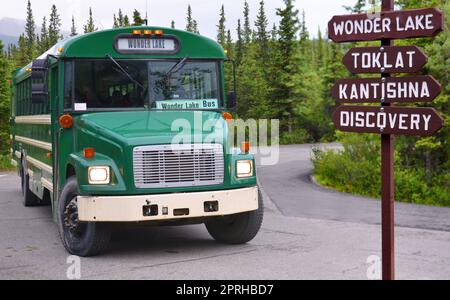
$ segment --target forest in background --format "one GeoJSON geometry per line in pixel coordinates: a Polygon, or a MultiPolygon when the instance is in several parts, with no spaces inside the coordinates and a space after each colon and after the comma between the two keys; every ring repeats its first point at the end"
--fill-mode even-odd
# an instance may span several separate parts
{"type": "MultiPolygon", "coordinates": [[[[250,6],[244,2],[242,18],[238,21],[237,28],[226,28],[225,5],[218,11],[217,40],[226,50],[229,57],[236,61],[238,105],[234,113],[236,117],[247,119],[280,119],[280,143],[285,144],[343,141],[345,148],[341,153],[317,151],[314,160],[316,176],[322,184],[344,191],[375,197],[379,195],[380,185],[379,136],[343,134],[336,131],[331,119],[332,111],[337,105],[331,96],[330,89],[337,79],[352,77],[342,64],[342,57],[350,47],[371,44],[367,43],[336,44],[329,41],[319,28],[313,39],[305,23],[307,15],[294,7],[295,0],[284,0],[284,6],[275,11],[280,20],[278,24],[269,24],[263,0],[261,0],[255,21],[250,19],[250,6]]],[[[443,93],[431,106],[435,107],[447,121],[445,127],[438,135],[428,138],[414,138],[398,137],[396,143],[396,200],[439,205],[450,205],[449,125],[450,59],[450,36],[449,32],[450,4],[443,0],[400,0],[396,2],[400,9],[437,6],[446,13],[446,30],[435,39],[419,39],[402,41],[395,44],[415,44],[421,46],[429,56],[429,62],[422,74],[432,74],[443,86],[443,93]]],[[[0,167],[6,167],[9,162],[9,78],[12,70],[25,65],[63,38],[61,34],[61,20],[55,5],[51,7],[49,17],[42,20],[41,32],[37,32],[31,4],[29,1],[26,12],[26,25],[17,45],[0,46],[0,167]]],[[[136,9],[130,18],[119,9],[112,17],[114,28],[146,24],[146,20],[136,9]]],[[[192,7],[188,5],[184,30],[201,34],[192,7]]],[[[90,8],[89,18],[82,27],[82,33],[88,33],[98,30],[90,8]]],[[[365,0],[356,0],[354,7],[346,7],[349,13],[359,13],[368,10],[365,0]]],[[[71,36],[79,34],[77,27],[72,17],[71,36]]],[[[232,77],[227,75],[227,87],[232,85],[232,77]]],[[[173,20],[169,26],[178,28],[173,20]]],[[[230,75],[231,70],[229,65],[226,72],[230,75]]]]}

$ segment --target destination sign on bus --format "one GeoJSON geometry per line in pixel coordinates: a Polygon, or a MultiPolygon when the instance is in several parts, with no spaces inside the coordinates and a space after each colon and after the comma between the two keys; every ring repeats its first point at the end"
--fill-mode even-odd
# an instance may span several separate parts
{"type": "Polygon", "coordinates": [[[130,52],[136,52],[140,53],[145,52],[145,53],[160,52],[173,52],[177,50],[176,41],[170,38],[144,38],[128,37],[126,38],[119,38],[117,41],[117,49],[120,53],[121,51],[130,52]]]}

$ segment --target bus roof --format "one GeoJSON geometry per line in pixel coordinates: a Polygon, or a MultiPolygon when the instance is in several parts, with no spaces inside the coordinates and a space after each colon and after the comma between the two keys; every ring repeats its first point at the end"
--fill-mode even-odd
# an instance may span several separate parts
{"type": "MultiPolygon", "coordinates": [[[[180,58],[187,57],[195,59],[226,59],[227,57],[222,46],[215,41],[206,37],[186,31],[169,28],[149,26],[138,26],[136,27],[128,27],[98,31],[68,38],[59,42],[38,58],[46,58],[48,55],[60,58],[104,58],[108,54],[117,59],[131,59],[154,58],[180,58]],[[181,44],[179,51],[175,54],[123,54],[117,52],[114,46],[114,40],[120,35],[127,34],[131,35],[134,30],[163,30],[165,36],[176,36],[181,44]]],[[[31,68],[31,63],[15,72],[15,79],[20,80],[26,77],[30,73],[26,70],[31,68]]]]}

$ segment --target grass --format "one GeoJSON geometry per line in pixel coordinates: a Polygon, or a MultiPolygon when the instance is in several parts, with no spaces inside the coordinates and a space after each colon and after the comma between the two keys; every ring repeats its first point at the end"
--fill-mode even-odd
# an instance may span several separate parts
{"type": "Polygon", "coordinates": [[[0,155],[0,171],[11,171],[15,169],[15,168],[11,163],[11,159],[12,159],[10,155],[0,155]]]}

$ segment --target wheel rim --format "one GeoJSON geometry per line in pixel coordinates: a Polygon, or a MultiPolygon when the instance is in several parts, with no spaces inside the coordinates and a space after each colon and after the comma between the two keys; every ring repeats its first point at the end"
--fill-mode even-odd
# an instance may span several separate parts
{"type": "Polygon", "coordinates": [[[79,221],[78,213],[77,199],[75,195],[65,206],[64,213],[63,224],[65,232],[71,240],[78,240],[82,238],[85,234],[88,226],[84,223],[79,221]]]}

